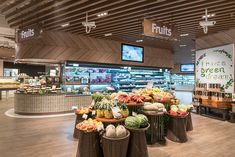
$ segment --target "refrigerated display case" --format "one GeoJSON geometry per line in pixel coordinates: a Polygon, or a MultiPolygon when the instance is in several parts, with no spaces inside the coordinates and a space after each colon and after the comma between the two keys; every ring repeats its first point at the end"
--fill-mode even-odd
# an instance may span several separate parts
{"type": "Polygon", "coordinates": [[[171,77],[171,82],[174,83],[174,87],[177,92],[177,90],[180,91],[193,91],[195,87],[195,75],[193,74],[172,74],[171,77]]]}
{"type": "Polygon", "coordinates": [[[64,69],[64,83],[63,88],[67,93],[76,94],[89,94],[93,93],[97,91],[104,92],[108,92],[121,91],[130,92],[133,90],[141,88],[146,88],[147,84],[151,81],[153,82],[153,87],[158,87],[167,90],[169,89],[170,76],[170,72],[166,69],[154,68],[136,67],[116,66],[109,65],[88,64],[66,63],[64,69]]]}

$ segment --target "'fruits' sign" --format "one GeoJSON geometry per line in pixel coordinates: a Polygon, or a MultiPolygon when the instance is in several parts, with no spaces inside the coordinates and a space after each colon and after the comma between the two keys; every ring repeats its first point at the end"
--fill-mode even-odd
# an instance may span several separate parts
{"type": "Polygon", "coordinates": [[[19,30],[17,34],[18,36],[18,42],[21,42],[27,40],[36,38],[40,33],[40,31],[39,26],[35,24],[35,25],[28,26],[23,28],[24,29],[19,30]]]}
{"type": "Polygon", "coordinates": [[[231,45],[227,45],[213,48],[196,51],[196,79],[198,83],[217,84],[221,84],[221,90],[227,93],[233,93],[234,91],[234,67],[233,63],[234,51],[234,44],[229,44],[231,45]]]}
{"type": "Polygon", "coordinates": [[[165,38],[172,38],[175,34],[174,30],[172,26],[166,25],[159,23],[155,23],[149,20],[145,19],[144,18],[143,25],[143,34],[147,36],[165,38]]]}

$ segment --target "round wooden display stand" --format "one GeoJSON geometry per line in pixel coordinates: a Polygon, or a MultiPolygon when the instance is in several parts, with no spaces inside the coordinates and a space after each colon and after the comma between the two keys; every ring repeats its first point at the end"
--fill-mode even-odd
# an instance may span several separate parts
{"type": "Polygon", "coordinates": [[[191,115],[191,111],[189,111],[189,113],[187,117],[186,118],[186,131],[192,131],[193,129],[193,127],[191,115]]]}
{"type": "Polygon", "coordinates": [[[169,114],[170,117],[168,125],[167,136],[168,139],[175,142],[179,142],[184,143],[182,142],[187,142],[188,138],[187,140],[186,125],[186,119],[188,115],[188,114],[184,116],[173,116],[169,114]]]}
{"type": "Polygon", "coordinates": [[[147,131],[150,126],[148,123],[148,126],[144,128],[134,129],[135,128],[130,128],[126,126],[125,126],[130,132],[130,140],[128,148],[127,156],[130,157],[148,157],[148,154],[147,145],[145,132],[147,131]]]}
{"type": "Polygon", "coordinates": [[[104,157],[126,157],[127,153],[128,146],[129,142],[130,133],[127,129],[127,136],[122,138],[109,138],[104,135],[102,137],[102,145],[104,157]]]}
{"type": "Polygon", "coordinates": [[[130,103],[127,103],[128,111],[129,109],[129,114],[132,115],[132,112],[136,112],[137,114],[137,112],[139,108],[139,107],[144,106],[144,103],[128,102],[130,103]]]}
{"type": "Polygon", "coordinates": [[[105,118],[100,118],[96,117],[96,120],[101,122],[105,125],[103,126],[106,126],[110,124],[116,124],[114,125],[119,124],[123,124],[123,122],[124,122],[126,118],[114,119],[116,118],[111,119],[105,118]]]}
{"type": "Polygon", "coordinates": [[[150,126],[146,133],[147,143],[149,144],[153,144],[157,142],[161,143],[165,143],[164,128],[164,122],[163,124],[164,118],[164,114],[163,112],[153,111],[143,111],[141,112],[147,116],[149,120],[150,126]]]}
{"type": "MultiPolygon", "coordinates": [[[[79,131],[76,127],[76,125],[84,120],[83,117],[82,119],[83,114],[79,114],[75,109],[76,118],[75,122],[74,131],[73,137],[77,139],[79,138],[79,131]]],[[[85,113],[89,115],[92,111],[90,109],[89,113],[85,113]]]]}
{"type": "Polygon", "coordinates": [[[100,142],[99,133],[96,131],[90,132],[86,132],[79,130],[79,135],[80,140],[79,140],[77,152],[76,157],[103,157],[102,151],[100,146],[100,142]]]}

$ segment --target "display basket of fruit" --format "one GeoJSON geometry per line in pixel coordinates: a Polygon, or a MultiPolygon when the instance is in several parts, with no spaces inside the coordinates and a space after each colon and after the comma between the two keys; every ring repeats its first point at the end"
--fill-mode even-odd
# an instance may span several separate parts
{"type": "Polygon", "coordinates": [[[150,126],[149,122],[148,124],[148,119],[145,115],[141,114],[139,114],[135,116],[130,116],[126,118],[125,123],[125,125],[126,129],[130,131],[130,139],[127,156],[130,157],[148,157],[147,145],[146,136],[146,132],[150,126]]]}
{"type": "Polygon", "coordinates": [[[103,126],[102,122],[99,122],[95,120],[89,119],[87,120],[83,120],[85,121],[81,122],[76,126],[79,131],[79,136],[80,139],[78,143],[78,147],[76,157],[103,157],[102,150],[100,146],[100,139],[98,130],[103,127],[103,126]]]}
{"type": "Polygon", "coordinates": [[[102,143],[103,153],[104,157],[126,157],[128,148],[130,133],[123,125],[118,125],[115,129],[115,126],[113,125],[108,125],[105,130],[105,132],[102,137],[102,143]]]}

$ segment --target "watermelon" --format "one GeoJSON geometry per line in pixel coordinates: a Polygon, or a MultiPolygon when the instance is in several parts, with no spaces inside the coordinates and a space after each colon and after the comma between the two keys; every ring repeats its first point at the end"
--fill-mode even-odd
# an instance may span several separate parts
{"type": "Polygon", "coordinates": [[[140,126],[139,120],[135,117],[134,116],[130,116],[128,117],[127,117],[125,121],[125,125],[128,127],[135,128],[139,128],[140,126]]]}
{"type": "Polygon", "coordinates": [[[137,120],[138,119],[140,127],[144,127],[148,126],[148,119],[145,115],[141,114],[137,114],[139,115],[136,115],[137,120]]]}

